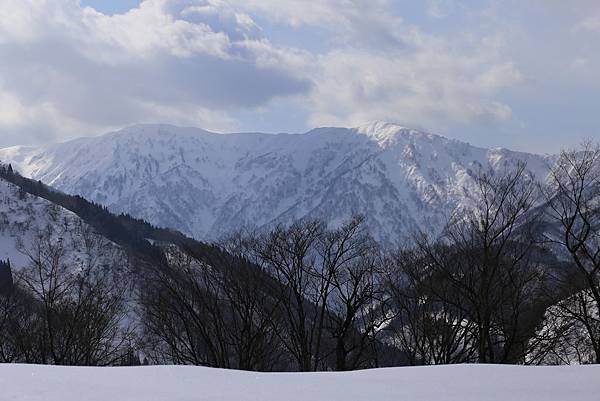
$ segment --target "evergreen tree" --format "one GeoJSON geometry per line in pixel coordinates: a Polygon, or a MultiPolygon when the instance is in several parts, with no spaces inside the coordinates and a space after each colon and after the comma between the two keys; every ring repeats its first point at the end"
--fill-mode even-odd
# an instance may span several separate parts
{"type": "Polygon", "coordinates": [[[11,268],[10,260],[5,261],[0,259],[0,295],[10,293],[13,286],[13,280],[11,268]]]}

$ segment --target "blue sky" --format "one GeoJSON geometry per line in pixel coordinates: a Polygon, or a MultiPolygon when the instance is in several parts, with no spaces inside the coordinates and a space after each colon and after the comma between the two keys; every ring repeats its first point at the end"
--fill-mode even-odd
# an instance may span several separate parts
{"type": "Polygon", "coordinates": [[[222,132],[244,131],[303,132],[315,126],[356,126],[374,120],[386,120],[484,146],[501,146],[532,152],[554,152],[588,138],[600,140],[598,125],[600,82],[600,2],[593,0],[422,0],[323,0],[312,2],[301,0],[59,0],[41,3],[31,0],[4,0],[0,7],[0,146],[49,143],[104,132],[140,122],[158,122],[197,126],[222,132]]]}
{"type": "Polygon", "coordinates": [[[140,2],[139,0],[82,0],[80,5],[92,7],[106,14],[112,15],[126,12],[127,11],[138,6],[140,2]]]}

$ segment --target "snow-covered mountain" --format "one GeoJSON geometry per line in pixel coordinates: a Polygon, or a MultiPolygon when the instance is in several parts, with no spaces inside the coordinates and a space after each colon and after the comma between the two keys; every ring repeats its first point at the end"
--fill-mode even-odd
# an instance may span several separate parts
{"type": "Polygon", "coordinates": [[[125,254],[121,247],[100,235],[77,215],[56,204],[44,199],[27,193],[16,185],[0,178],[0,260],[10,260],[12,267],[17,271],[39,259],[40,255],[47,258],[51,253],[53,258],[60,258],[62,263],[69,264],[73,269],[93,263],[99,265],[111,265],[125,260],[125,254]]]}
{"type": "Polygon", "coordinates": [[[334,224],[355,214],[363,214],[372,233],[381,240],[390,241],[400,240],[415,228],[441,228],[455,208],[466,203],[474,186],[473,175],[480,169],[499,169],[521,160],[527,162],[529,169],[539,177],[546,175],[547,157],[501,149],[484,149],[461,142],[387,123],[376,122],[357,128],[319,128],[303,134],[262,134],[258,133],[218,134],[194,128],[182,128],[165,125],[138,125],[99,137],[84,138],[64,143],[40,147],[14,147],[0,150],[0,161],[11,163],[23,174],[71,194],[77,194],[105,205],[115,212],[126,212],[160,226],[171,227],[202,240],[214,240],[242,227],[264,228],[276,223],[307,217],[323,218],[334,224]]]}

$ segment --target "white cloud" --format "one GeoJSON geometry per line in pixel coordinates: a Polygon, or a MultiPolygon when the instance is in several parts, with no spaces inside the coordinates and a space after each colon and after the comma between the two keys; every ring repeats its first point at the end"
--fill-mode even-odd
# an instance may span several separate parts
{"type": "MultiPolygon", "coordinates": [[[[497,98],[499,93],[524,79],[519,64],[508,56],[502,35],[481,35],[460,31],[450,39],[425,32],[423,28],[409,24],[391,10],[393,0],[326,0],[310,2],[305,0],[145,0],[139,7],[121,15],[107,16],[91,8],[82,8],[77,0],[0,0],[0,17],[0,130],[0,142],[16,132],[28,134],[29,141],[46,141],[98,132],[137,122],[165,122],[225,131],[240,128],[234,114],[241,110],[266,110],[280,97],[294,98],[308,117],[307,125],[357,125],[369,120],[382,119],[438,129],[450,124],[478,121],[504,121],[511,118],[511,106],[497,98]],[[275,46],[256,21],[266,20],[277,27],[268,31],[276,36],[278,28],[294,35],[306,30],[317,29],[327,32],[329,41],[318,54],[293,46],[275,46]]],[[[435,0],[441,11],[453,9],[455,2],[435,0]]]]}
{"type": "Polygon", "coordinates": [[[456,0],[427,0],[427,13],[431,18],[442,19],[446,18],[455,11],[458,7],[456,0]]]}
{"type": "Polygon", "coordinates": [[[506,87],[509,87],[518,82],[523,78],[521,73],[512,62],[506,62],[504,63],[492,65],[480,74],[478,75],[475,83],[478,89],[482,93],[494,94],[496,91],[506,87]]]}
{"type": "Polygon", "coordinates": [[[592,31],[596,32],[600,32],[600,16],[590,16],[583,18],[578,24],[578,28],[584,30],[592,31]]]}
{"type": "Polygon", "coordinates": [[[139,7],[123,15],[108,16],[89,8],[82,8],[76,0],[1,0],[0,5],[0,89],[0,145],[17,129],[29,133],[28,141],[51,140],[79,135],[138,122],[158,121],[201,126],[213,129],[227,129],[236,126],[229,113],[242,109],[263,106],[276,97],[307,92],[309,84],[300,72],[304,54],[298,51],[274,46],[262,34],[249,15],[235,10],[222,1],[145,0],[139,7]]]}
{"type": "Polygon", "coordinates": [[[96,43],[108,47],[111,56],[115,51],[119,51],[128,58],[147,58],[166,53],[176,57],[189,57],[199,53],[224,59],[228,58],[231,44],[228,34],[224,32],[216,32],[208,25],[202,22],[194,23],[185,19],[189,14],[189,10],[185,9],[173,13],[168,7],[170,2],[163,0],[145,1],[138,9],[134,9],[124,15],[106,16],[89,8],[84,14],[85,21],[93,34],[90,38],[84,37],[83,49],[91,59],[100,54],[93,47],[96,43]]]}
{"type": "Polygon", "coordinates": [[[231,0],[238,7],[242,7],[271,17],[293,26],[308,25],[313,25],[329,27],[337,29],[341,27],[348,27],[357,17],[361,16],[366,17],[373,14],[373,10],[382,10],[382,6],[388,2],[380,0],[357,0],[353,1],[343,0],[324,0],[312,2],[308,2],[304,0],[231,0]]]}
{"type": "MultiPolygon", "coordinates": [[[[515,63],[503,58],[504,43],[501,36],[485,36],[478,40],[460,33],[456,35],[460,42],[456,45],[445,38],[427,34],[418,27],[409,25],[390,11],[391,1],[381,0],[326,0],[315,2],[300,0],[233,0],[236,5],[249,12],[258,11],[274,19],[293,26],[315,26],[333,31],[335,47],[318,56],[310,73],[313,83],[313,89],[305,101],[311,125],[356,125],[370,120],[381,119],[434,128],[440,128],[452,123],[468,123],[474,121],[502,121],[511,117],[511,107],[495,99],[497,92],[513,85],[523,78],[515,63]]],[[[459,7],[455,1],[449,0],[428,2],[429,11],[438,11],[436,16],[441,18],[459,7]]]]}
{"type": "Polygon", "coordinates": [[[308,103],[311,107],[311,123],[318,125],[356,125],[371,120],[389,120],[419,127],[442,130],[451,124],[458,123],[505,121],[511,117],[511,107],[497,100],[496,96],[499,91],[512,86],[523,78],[515,63],[502,59],[504,41],[498,37],[484,37],[476,40],[464,38],[458,47],[443,38],[426,34],[415,27],[410,27],[401,34],[402,41],[406,46],[393,51],[383,51],[352,48],[334,51],[320,58],[319,63],[321,67],[308,103]]]}
{"type": "Polygon", "coordinates": [[[389,10],[393,0],[321,0],[317,1],[295,0],[229,0],[230,3],[241,9],[257,13],[285,24],[294,27],[308,26],[312,28],[316,27],[328,31],[332,36],[332,40],[336,45],[349,44],[364,44],[380,48],[390,45],[394,46],[400,44],[399,32],[397,30],[403,19],[389,10]]]}

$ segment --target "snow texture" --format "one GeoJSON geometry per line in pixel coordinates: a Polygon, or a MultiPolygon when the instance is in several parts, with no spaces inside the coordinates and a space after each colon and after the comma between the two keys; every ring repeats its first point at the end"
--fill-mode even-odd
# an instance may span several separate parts
{"type": "Polygon", "coordinates": [[[600,366],[527,367],[483,365],[463,365],[428,367],[379,369],[346,373],[255,373],[196,367],[87,368],[16,365],[0,365],[0,387],[3,400],[43,401],[66,401],[75,400],[98,401],[294,401],[465,401],[597,401],[600,393],[600,366]]]}

